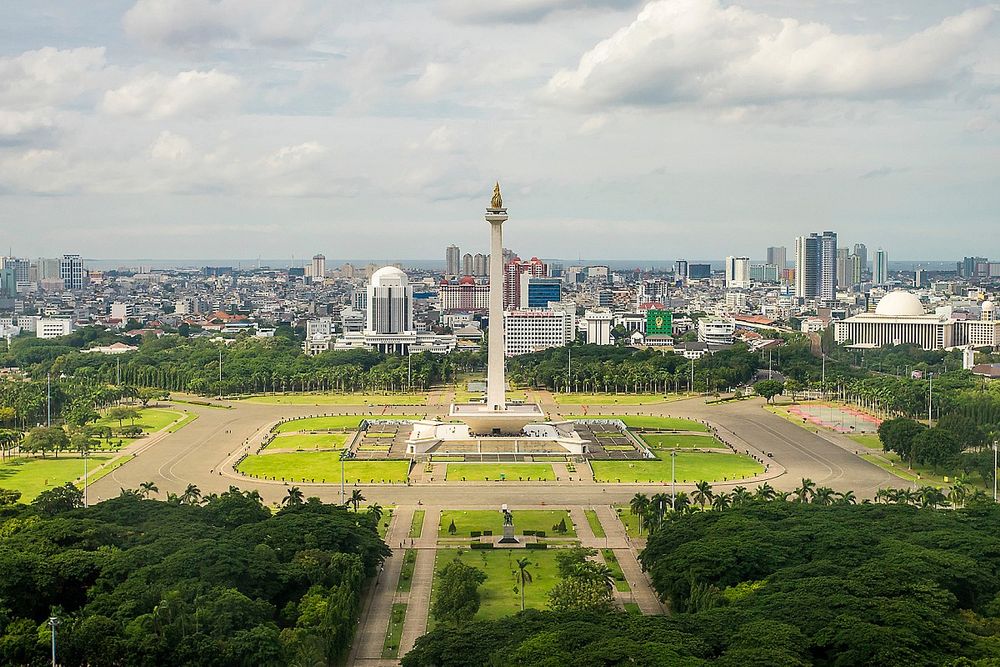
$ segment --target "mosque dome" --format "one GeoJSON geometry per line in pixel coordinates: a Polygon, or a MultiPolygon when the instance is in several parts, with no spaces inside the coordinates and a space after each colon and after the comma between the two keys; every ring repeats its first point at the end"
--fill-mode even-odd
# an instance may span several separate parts
{"type": "Polygon", "coordinates": [[[404,285],[408,284],[408,278],[402,270],[393,266],[386,266],[374,272],[371,277],[370,283],[373,287],[392,286],[404,285]]]}
{"type": "Polygon", "coordinates": [[[877,306],[875,312],[876,315],[888,317],[908,317],[925,315],[925,310],[921,302],[918,297],[910,292],[900,290],[891,292],[882,297],[877,306]]]}

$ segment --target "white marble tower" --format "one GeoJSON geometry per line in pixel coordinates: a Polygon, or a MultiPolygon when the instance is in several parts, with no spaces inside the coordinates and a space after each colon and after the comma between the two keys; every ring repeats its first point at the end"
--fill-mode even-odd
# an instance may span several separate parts
{"type": "Polygon", "coordinates": [[[488,342],[487,401],[488,410],[503,411],[507,409],[505,393],[506,387],[504,349],[503,270],[503,250],[502,225],[508,218],[506,210],[503,206],[498,183],[497,182],[491,204],[486,211],[485,219],[491,226],[491,251],[489,269],[489,319],[488,342]]]}

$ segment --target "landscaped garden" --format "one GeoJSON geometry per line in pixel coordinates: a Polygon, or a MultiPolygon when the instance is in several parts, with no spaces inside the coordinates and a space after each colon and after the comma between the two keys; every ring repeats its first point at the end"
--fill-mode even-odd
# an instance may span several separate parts
{"type": "Polygon", "coordinates": [[[754,476],[763,472],[763,466],[747,456],[741,454],[706,452],[685,452],[681,451],[676,453],[676,476],[672,478],[671,463],[671,452],[663,450],[655,450],[658,460],[626,461],[590,461],[596,482],[624,483],[669,482],[674,478],[679,483],[698,481],[725,481],[754,476]]]}
{"type": "Polygon", "coordinates": [[[579,415],[569,416],[568,419],[590,420],[605,419],[614,419],[621,420],[628,428],[671,431],[685,431],[708,432],[708,427],[699,422],[683,418],[643,415],[608,415],[594,414],[592,415],[579,415]]]}
{"type": "Polygon", "coordinates": [[[643,433],[638,436],[650,447],[654,449],[694,448],[711,449],[727,449],[724,444],[711,435],[697,435],[670,433],[643,433]]]}
{"type": "Polygon", "coordinates": [[[293,405],[425,405],[427,399],[426,394],[406,393],[395,394],[391,393],[383,394],[361,393],[307,393],[303,394],[281,394],[252,396],[243,400],[250,403],[293,405]]]}
{"type": "Polygon", "coordinates": [[[333,416],[311,417],[292,420],[279,424],[273,431],[277,433],[322,431],[337,430],[357,430],[364,419],[394,420],[415,420],[424,418],[418,415],[381,415],[377,417],[362,415],[337,415],[333,416]]]}
{"type": "MultiPolygon", "coordinates": [[[[528,558],[531,564],[528,568],[532,580],[524,588],[524,608],[543,609],[548,606],[548,593],[560,580],[554,550],[475,550],[445,548],[437,550],[435,565],[435,580],[442,568],[457,557],[466,565],[480,569],[486,574],[486,580],[479,588],[481,604],[475,619],[495,619],[518,613],[521,608],[521,594],[515,578],[518,568],[516,561],[520,558],[528,558]]],[[[515,524],[518,516],[526,512],[515,513],[515,524]]]]}
{"type": "MultiPolygon", "coordinates": [[[[61,486],[67,482],[71,482],[83,476],[85,464],[83,458],[76,454],[57,458],[19,458],[0,463],[0,487],[20,491],[24,502],[30,502],[42,491],[61,486]]],[[[112,458],[108,455],[91,455],[87,464],[91,475],[91,483],[95,480],[98,467],[112,458]]]]}
{"type": "MultiPolygon", "coordinates": [[[[341,479],[341,469],[340,452],[331,451],[298,452],[252,455],[243,460],[237,467],[237,471],[247,476],[293,482],[312,482],[339,483],[341,479]]],[[[360,461],[351,459],[344,462],[345,474],[345,482],[363,484],[376,483],[403,483],[407,480],[410,462],[401,460],[385,461],[360,461]]]]}
{"type": "Polygon", "coordinates": [[[552,481],[556,479],[551,465],[546,463],[447,463],[446,481],[495,481],[499,480],[514,481],[552,481]]]}
{"type": "Polygon", "coordinates": [[[292,450],[296,451],[307,450],[330,450],[342,448],[346,441],[347,435],[338,433],[308,434],[294,433],[296,434],[281,434],[276,437],[267,445],[266,450],[292,450]]]}
{"type": "MultiPolygon", "coordinates": [[[[503,534],[503,513],[498,510],[444,510],[441,514],[438,531],[438,538],[457,537],[469,538],[472,532],[490,532],[495,536],[503,534]],[[454,525],[454,533],[449,529],[454,525]]],[[[568,510],[521,510],[513,511],[513,522],[516,534],[521,535],[541,531],[547,537],[559,536],[576,537],[576,532],[568,510]],[[560,533],[553,530],[554,526],[566,525],[566,533],[560,533]]]]}
{"type": "Polygon", "coordinates": [[[645,405],[680,400],[687,397],[686,395],[674,394],[669,395],[661,394],[625,394],[603,393],[562,393],[554,395],[557,404],[571,405],[645,405]]]}

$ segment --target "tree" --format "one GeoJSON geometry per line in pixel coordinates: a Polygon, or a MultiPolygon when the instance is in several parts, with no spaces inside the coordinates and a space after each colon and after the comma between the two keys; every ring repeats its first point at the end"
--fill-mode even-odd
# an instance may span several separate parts
{"type": "Polygon", "coordinates": [[[449,535],[455,535],[457,532],[457,528],[455,523],[453,519],[452,519],[449,525],[447,530],[448,530],[449,535]]]}
{"type": "Polygon", "coordinates": [[[700,507],[705,508],[706,503],[711,504],[714,494],[713,495],[711,484],[706,481],[701,481],[696,483],[695,490],[692,494],[692,498],[700,507]]]}
{"type": "Polygon", "coordinates": [[[42,515],[51,516],[83,507],[83,493],[71,483],[67,482],[62,486],[44,491],[36,497],[32,504],[42,515]]]}
{"type": "Polygon", "coordinates": [[[201,491],[195,484],[189,483],[181,497],[182,503],[187,504],[195,504],[201,499],[201,491]]]}
{"type": "Polygon", "coordinates": [[[962,444],[953,433],[940,427],[925,429],[917,435],[913,442],[914,458],[918,463],[930,465],[936,470],[942,467],[954,467],[957,463],[958,457],[962,450],[962,444]]]}
{"type": "Polygon", "coordinates": [[[479,609],[481,601],[479,587],[487,579],[485,573],[477,568],[465,565],[459,558],[456,558],[439,571],[438,586],[431,609],[431,613],[437,621],[458,626],[471,621],[479,609]]]}
{"type": "Polygon", "coordinates": [[[380,522],[384,514],[383,508],[379,503],[375,503],[368,507],[368,513],[374,517],[376,524],[380,522]]]}
{"type": "Polygon", "coordinates": [[[112,420],[118,421],[120,430],[121,429],[125,420],[134,421],[139,415],[138,411],[133,408],[123,407],[114,407],[107,412],[107,417],[112,420]]]}
{"type": "Polygon", "coordinates": [[[293,486],[288,489],[286,497],[282,500],[282,504],[286,506],[295,506],[303,504],[304,500],[304,495],[300,488],[296,486],[293,486]]]}
{"type": "Polygon", "coordinates": [[[160,389],[145,387],[141,387],[137,389],[137,397],[140,401],[143,407],[147,407],[151,400],[161,400],[168,393],[160,389]]]}
{"type": "Polygon", "coordinates": [[[0,488],[0,506],[15,505],[22,495],[20,491],[10,489],[0,488]]]}
{"type": "Polygon", "coordinates": [[[515,576],[519,582],[521,611],[524,611],[525,607],[525,595],[524,590],[526,585],[532,583],[532,578],[531,574],[528,570],[528,567],[533,564],[526,558],[519,558],[516,562],[518,569],[515,573],[515,576]]]}
{"type": "Polygon", "coordinates": [[[816,484],[810,478],[803,478],[800,486],[793,492],[796,498],[796,501],[800,503],[805,503],[810,501],[814,494],[816,489],[816,484]]]}
{"type": "Polygon", "coordinates": [[[765,398],[767,403],[771,403],[774,397],[783,393],[785,388],[783,381],[771,379],[769,380],[762,380],[754,384],[753,388],[756,394],[765,398]]]}
{"type": "Polygon", "coordinates": [[[878,428],[878,434],[884,450],[894,452],[902,459],[908,461],[911,468],[914,461],[915,448],[913,444],[916,438],[927,428],[923,425],[911,419],[901,417],[884,421],[878,428]]]}
{"type": "Polygon", "coordinates": [[[59,451],[68,449],[70,442],[65,430],[60,427],[48,427],[41,426],[31,429],[21,445],[22,450],[34,453],[40,452],[44,458],[46,452],[54,452],[57,458],[59,451]]]}
{"type": "Polygon", "coordinates": [[[355,512],[358,512],[360,503],[365,501],[366,499],[362,493],[359,489],[354,489],[348,501],[349,504],[353,504],[355,512]]]}
{"type": "Polygon", "coordinates": [[[638,531],[641,535],[645,516],[650,506],[650,499],[644,494],[636,493],[630,501],[630,512],[637,517],[638,523],[638,531]]]}
{"type": "Polygon", "coordinates": [[[599,564],[589,560],[568,559],[560,562],[560,573],[563,577],[549,593],[549,607],[557,611],[608,611],[613,608],[612,595],[614,580],[612,571],[603,563],[599,564]]]}
{"type": "Polygon", "coordinates": [[[160,492],[154,481],[147,481],[139,484],[139,496],[145,499],[148,498],[151,494],[160,492]]]}

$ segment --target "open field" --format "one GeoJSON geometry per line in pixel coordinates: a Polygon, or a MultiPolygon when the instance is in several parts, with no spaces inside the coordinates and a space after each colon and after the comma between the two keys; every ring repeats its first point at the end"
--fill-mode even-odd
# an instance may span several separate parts
{"type": "MultiPolygon", "coordinates": [[[[763,472],[763,466],[747,456],[730,453],[698,452],[685,452],[681,451],[676,453],[676,479],[678,483],[701,481],[725,481],[754,476],[763,472]]],[[[671,482],[671,472],[670,451],[656,450],[659,460],[627,461],[591,461],[595,481],[628,483],[643,482],[671,482]]]]}
{"type": "Polygon", "coordinates": [[[244,402],[274,405],[418,405],[425,405],[427,400],[426,394],[407,393],[397,394],[348,393],[307,393],[299,394],[258,395],[243,399],[244,402]]]}
{"type": "Polygon", "coordinates": [[[578,393],[563,394],[554,395],[556,403],[563,405],[643,405],[669,402],[688,398],[683,394],[648,394],[578,393]]]}
{"type": "Polygon", "coordinates": [[[357,430],[364,419],[416,420],[424,417],[417,415],[381,415],[377,416],[359,415],[341,415],[337,416],[310,417],[292,420],[278,425],[273,431],[277,433],[300,432],[332,430],[357,430]]]}
{"type": "Polygon", "coordinates": [[[525,585],[525,608],[543,609],[547,607],[549,591],[559,582],[559,577],[554,550],[536,550],[530,551],[509,549],[472,551],[448,548],[437,550],[435,565],[435,579],[440,570],[457,556],[464,564],[481,569],[487,576],[487,580],[480,586],[481,605],[475,619],[494,619],[520,612],[520,591],[514,575],[518,568],[516,561],[520,558],[528,558],[531,563],[528,570],[532,577],[532,583],[525,585]]]}
{"type": "MultiPolygon", "coordinates": [[[[0,463],[0,487],[20,491],[22,495],[22,502],[30,502],[41,492],[73,481],[84,475],[84,462],[82,457],[74,455],[57,458],[20,458],[0,463]]],[[[110,460],[111,456],[99,455],[89,455],[89,469],[92,481],[100,477],[95,474],[100,465],[110,460]]]]}
{"type": "MultiPolygon", "coordinates": [[[[340,452],[290,452],[273,454],[251,455],[237,466],[237,470],[243,474],[256,477],[263,477],[292,482],[316,482],[339,483],[341,479],[340,452]]],[[[407,480],[410,461],[364,461],[350,460],[345,462],[345,481],[349,483],[403,483],[407,480]]]]}
{"type": "MultiPolygon", "coordinates": [[[[441,513],[438,532],[438,538],[452,537],[447,530],[453,520],[457,529],[453,537],[469,537],[470,531],[492,531],[493,535],[503,535],[503,514],[498,510],[446,510],[441,513]]],[[[576,532],[568,511],[564,510],[522,510],[513,512],[513,521],[516,534],[523,534],[525,530],[532,531],[544,531],[547,537],[559,536],[576,537],[576,532]],[[568,531],[561,535],[553,532],[552,527],[564,519],[568,531]]]]}
{"type": "Polygon", "coordinates": [[[502,475],[509,481],[529,480],[534,481],[552,481],[556,479],[551,465],[544,463],[507,463],[503,464],[481,463],[449,463],[447,466],[446,481],[466,481],[500,480],[502,475]]]}
{"type": "Polygon", "coordinates": [[[681,418],[640,415],[613,415],[593,414],[591,415],[577,415],[569,416],[568,419],[618,419],[625,423],[628,428],[658,430],[708,432],[708,427],[696,421],[681,418]]]}
{"type": "MultiPolygon", "coordinates": [[[[139,415],[134,425],[141,427],[146,434],[157,432],[183,418],[185,414],[179,411],[157,408],[138,408],[139,415]]],[[[95,422],[94,426],[105,426],[117,430],[119,426],[119,422],[105,415],[95,422]]],[[[121,425],[126,426],[132,425],[131,420],[124,420],[121,425]]]]}
{"type": "Polygon", "coordinates": [[[727,449],[724,444],[712,436],[708,435],[690,435],[667,433],[641,433],[638,437],[653,449],[694,448],[719,449],[727,449]]]}
{"type": "Polygon", "coordinates": [[[325,434],[300,434],[278,435],[267,446],[264,450],[326,450],[339,449],[343,447],[347,438],[347,434],[331,433],[325,434]]]}
{"type": "Polygon", "coordinates": [[[867,448],[882,451],[882,444],[878,434],[862,434],[860,435],[850,435],[850,439],[867,448]]]}

